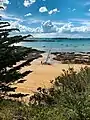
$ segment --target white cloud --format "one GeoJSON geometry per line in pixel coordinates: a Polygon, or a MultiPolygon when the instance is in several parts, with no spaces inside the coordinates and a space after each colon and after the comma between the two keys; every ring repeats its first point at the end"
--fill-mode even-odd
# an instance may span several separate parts
{"type": "Polygon", "coordinates": [[[49,20],[47,21],[42,23],[43,32],[48,33],[58,32],[57,31],[57,27],[49,20]]]}
{"type": "Polygon", "coordinates": [[[58,32],[65,32],[63,33],[70,31],[73,26],[74,25],[70,22],[68,23],[67,23],[61,27],[60,27],[58,32]]]}
{"type": "Polygon", "coordinates": [[[28,33],[26,34],[33,33],[39,33],[43,32],[43,29],[40,27],[32,28],[28,26],[23,25],[20,21],[11,21],[9,22],[11,26],[5,27],[8,28],[18,28],[19,29],[21,34],[23,34],[21,33],[25,34],[28,33]]]}
{"type": "MultiPolygon", "coordinates": [[[[7,5],[10,4],[9,0],[1,0],[0,2],[0,6],[4,8],[4,10],[7,8],[6,4],[7,5]]],[[[3,10],[3,9],[0,9],[1,10],[3,10]]]]}
{"type": "Polygon", "coordinates": [[[90,26],[90,21],[85,21],[80,23],[83,25],[86,26],[90,26]]]}
{"type": "Polygon", "coordinates": [[[25,17],[32,16],[32,14],[30,13],[26,13],[28,14],[24,15],[25,17]]]}
{"type": "Polygon", "coordinates": [[[47,6],[42,6],[44,7],[39,8],[39,12],[44,13],[42,12],[47,12],[48,11],[46,7],[47,6]]]}
{"type": "Polygon", "coordinates": [[[28,26],[26,26],[20,23],[22,22],[18,21],[10,21],[11,26],[8,28],[14,28],[12,27],[17,28],[19,28],[21,33],[25,34],[26,32],[28,34],[29,33],[33,34],[36,33],[40,34],[45,33],[46,35],[46,33],[50,35],[53,34],[58,34],[56,35],[60,34],[63,35],[64,34],[73,35],[73,36],[77,34],[86,34],[90,32],[90,26],[83,25],[81,26],[74,26],[71,22],[64,24],[63,23],[61,27],[60,27],[54,24],[54,21],[53,23],[49,20],[47,21],[42,23],[41,26],[41,27],[32,28],[28,26]]]}
{"type": "Polygon", "coordinates": [[[76,11],[75,7],[73,10],[72,8],[72,12],[76,11]]]}
{"type": "Polygon", "coordinates": [[[24,3],[23,3],[25,7],[28,7],[37,1],[35,0],[24,0],[24,3]]]}
{"type": "Polygon", "coordinates": [[[5,14],[4,12],[0,12],[0,15],[3,19],[10,20],[22,21],[23,20],[13,15],[5,14]]]}
{"type": "Polygon", "coordinates": [[[10,3],[9,0],[4,0],[6,4],[9,4],[10,3]]]}
{"type": "Polygon", "coordinates": [[[79,27],[75,27],[71,28],[71,32],[75,32],[74,33],[76,32],[81,33],[79,32],[85,33],[86,32],[90,32],[90,27],[85,26],[81,26],[79,27]]]}
{"type": "Polygon", "coordinates": [[[0,3],[7,4],[11,3],[8,1],[10,0],[1,0],[0,3]]]}
{"type": "Polygon", "coordinates": [[[56,21],[52,22],[52,23],[57,26],[61,26],[67,23],[65,22],[59,21],[56,21]]]}
{"type": "Polygon", "coordinates": [[[83,25],[81,26],[75,26],[71,23],[68,23],[66,24],[61,27],[60,27],[58,32],[63,33],[74,34],[78,34],[82,33],[85,34],[90,32],[90,26],[83,25]]]}
{"type": "Polygon", "coordinates": [[[48,14],[50,14],[50,15],[55,13],[60,12],[57,8],[54,9],[49,11],[48,14]]]}
{"type": "Polygon", "coordinates": [[[18,27],[21,33],[41,33],[42,32],[42,28],[39,27],[35,28],[31,28],[24,25],[18,24],[18,27]]]}
{"type": "Polygon", "coordinates": [[[90,8],[88,11],[90,12],[90,8]]]}
{"type": "MultiPolygon", "coordinates": [[[[28,24],[29,25],[24,25],[24,20],[20,20],[22,19],[16,17],[12,15],[5,15],[2,11],[3,18],[8,19],[11,25],[12,26],[6,27],[9,28],[16,28],[20,29],[20,33],[16,33],[19,34],[29,34],[31,33],[32,35],[42,37],[42,36],[47,37],[70,37],[70,36],[74,37],[78,35],[79,36],[86,36],[86,35],[90,37],[89,32],[90,34],[90,22],[89,20],[79,19],[73,19],[68,21],[73,21],[71,22],[55,21],[51,21],[49,20],[47,21],[30,19],[30,21],[29,19],[30,25],[28,24]],[[32,26],[34,24],[39,26],[35,27],[32,26]],[[75,22],[80,23],[76,25],[75,23],[74,25],[75,22]]],[[[28,22],[28,20],[25,20],[25,22],[28,22]]]]}
{"type": "Polygon", "coordinates": [[[44,12],[48,12],[49,15],[50,13],[50,15],[61,11],[56,8],[49,11],[48,10],[46,7],[47,6],[42,6],[44,7],[39,8],[39,12],[43,13],[44,12]]]}
{"type": "Polygon", "coordinates": [[[25,0],[24,3],[25,8],[26,7],[30,6],[30,4],[28,0],[25,0]]]}
{"type": "Polygon", "coordinates": [[[37,27],[34,32],[38,33],[42,33],[43,31],[42,27],[37,27]]]}

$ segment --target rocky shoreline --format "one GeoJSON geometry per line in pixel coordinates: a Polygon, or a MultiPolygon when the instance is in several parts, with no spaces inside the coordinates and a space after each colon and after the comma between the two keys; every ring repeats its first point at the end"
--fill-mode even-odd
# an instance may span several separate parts
{"type": "Polygon", "coordinates": [[[68,63],[73,64],[83,64],[90,65],[90,52],[81,52],[77,53],[73,52],[52,52],[51,54],[52,54],[56,56],[52,59],[59,61],[63,64],[70,64],[68,63]]]}

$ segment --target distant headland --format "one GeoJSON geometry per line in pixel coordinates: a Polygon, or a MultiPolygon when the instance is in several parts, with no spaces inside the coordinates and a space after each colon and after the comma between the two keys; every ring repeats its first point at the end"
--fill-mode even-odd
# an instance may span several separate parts
{"type": "Polygon", "coordinates": [[[33,38],[28,38],[23,40],[23,42],[55,42],[61,40],[90,40],[90,38],[69,38],[65,37],[64,39],[64,37],[54,38],[39,38],[31,37],[33,38]]]}

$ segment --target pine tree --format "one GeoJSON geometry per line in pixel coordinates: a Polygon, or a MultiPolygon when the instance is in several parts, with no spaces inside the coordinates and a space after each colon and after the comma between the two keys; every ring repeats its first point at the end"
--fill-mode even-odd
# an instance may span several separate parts
{"type": "Polygon", "coordinates": [[[6,29],[7,26],[9,26],[11,25],[7,22],[0,22],[0,96],[1,98],[6,96],[8,92],[13,91],[15,91],[15,88],[12,88],[10,87],[12,83],[19,79],[19,78],[23,77],[21,73],[17,72],[16,69],[9,69],[14,66],[13,65],[17,64],[15,63],[23,59],[28,53],[29,51],[30,53],[30,49],[26,48],[28,49],[25,49],[21,50],[22,47],[14,46],[14,43],[17,43],[30,36],[32,35],[28,35],[23,37],[21,35],[19,36],[10,37],[9,34],[10,32],[15,31],[19,31],[19,29],[15,28],[10,29],[6,29]]]}

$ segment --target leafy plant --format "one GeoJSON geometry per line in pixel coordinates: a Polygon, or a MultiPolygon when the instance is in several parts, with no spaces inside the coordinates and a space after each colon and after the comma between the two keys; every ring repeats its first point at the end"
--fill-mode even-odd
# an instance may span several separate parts
{"type": "Polygon", "coordinates": [[[80,72],[78,74],[73,68],[69,68],[69,70],[63,70],[63,72],[61,76],[58,76],[53,84],[53,88],[51,88],[47,90],[46,89],[38,88],[39,91],[31,97],[30,101],[32,101],[34,99],[36,105],[37,102],[39,106],[43,104],[43,105],[48,106],[53,106],[59,109],[63,109],[63,118],[64,116],[66,120],[86,120],[90,119],[90,87],[90,68],[84,67],[86,68],[81,68],[80,72]]]}

